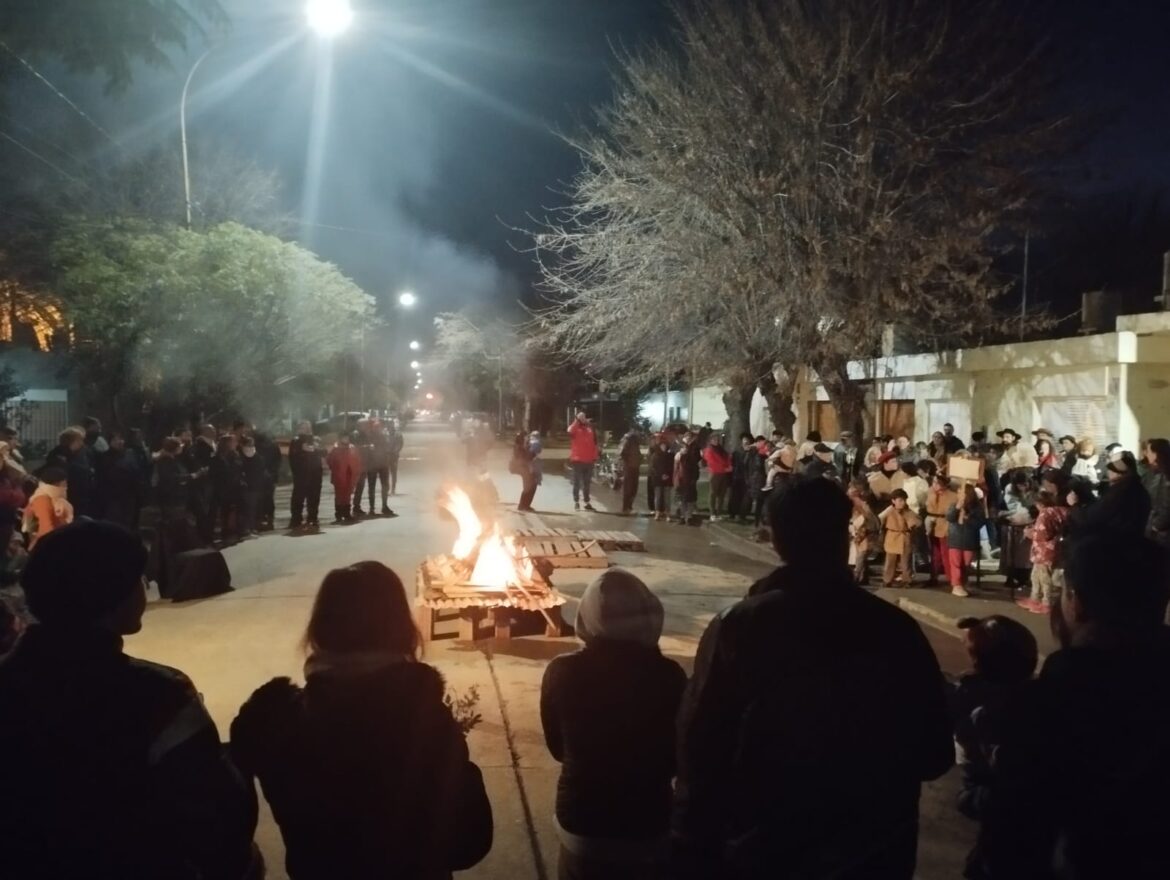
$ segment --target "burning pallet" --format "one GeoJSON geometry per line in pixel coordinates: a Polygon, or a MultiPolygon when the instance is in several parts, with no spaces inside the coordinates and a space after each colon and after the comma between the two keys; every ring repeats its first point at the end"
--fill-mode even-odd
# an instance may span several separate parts
{"type": "Polygon", "coordinates": [[[619,532],[615,531],[536,528],[532,529],[518,529],[513,532],[516,540],[529,547],[534,543],[565,540],[583,545],[592,543],[601,551],[623,551],[646,552],[645,542],[631,531],[619,532]]]}
{"type": "Polygon", "coordinates": [[[482,622],[490,615],[494,621],[496,638],[510,638],[513,619],[521,612],[538,613],[545,618],[547,635],[561,635],[560,607],[567,600],[553,588],[544,565],[536,565],[532,555],[511,537],[504,537],[497,526],[486,527],[479,519],[467,494],[457,489],[449,492],[441,503],[454,517],[461,529],[452,554],[426,558],[419,567],[416,576],[416,619],[426,642],[449,634],[468,639],[477,639],[482,622]],[[456,632],[444,632],[443,624],[458,620],[456,632]]]}

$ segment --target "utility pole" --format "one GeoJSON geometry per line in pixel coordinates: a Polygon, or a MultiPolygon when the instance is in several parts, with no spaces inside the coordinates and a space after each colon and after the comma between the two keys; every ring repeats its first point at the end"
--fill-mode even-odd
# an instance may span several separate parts
{"type": "Polygon", "coordinates": [[[669,404],[670,382],[670,372],[668,368],[665,374],[664,395],[664,414],[663,418],[662,429],[665,430],[669,422],[669,404]]]}
{"type": "Polygon", "coordinates": [[[1027,308],[1029,266],[1030,232],[1026,232],[1024,245],[1022,295],[1020,321],[1019,336],[1020,342],[1024,340],[1027,308]]]}

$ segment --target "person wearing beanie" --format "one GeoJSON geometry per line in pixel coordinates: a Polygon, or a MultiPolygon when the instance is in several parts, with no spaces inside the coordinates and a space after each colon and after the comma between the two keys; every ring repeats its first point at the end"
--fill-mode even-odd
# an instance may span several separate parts
{"type": "Polygon", "coordinates": [[[252,837],[256,822],[256,798],[228,761],[215,726],[191,680],[177,670],[126,656],[122,637],[140,631],[145,605],[143,574],[148,555],[139,539],[123,528],[107,522],[81,521],[55,530],[38,541],[22,574],[22,585],[34,620],[0,668],[0,753],[12,757],[5,769],[6,797],[0,799],[0,847],[5,877],[242,878],[253,861],[252,837]]]}
{"type": "Polygon", "coordinates": [[[620,568],[609,568],[585,589],[577,614],[575,631],[584,644],[580,650],[551,660],[542,681],[540,711],[546,743],[552,756],[562,764],[556,799],[555,820],[561,846],[559,877],[574,880],[655,880],[665,875],[675,758],[675,721],[687,678],[679,664],[663,656],[658,647],[665,615],[661,602],[639,578],[620,568]]]}

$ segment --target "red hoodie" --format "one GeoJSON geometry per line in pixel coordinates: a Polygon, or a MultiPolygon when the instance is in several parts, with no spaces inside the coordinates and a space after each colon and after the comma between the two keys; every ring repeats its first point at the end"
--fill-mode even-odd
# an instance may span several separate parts
{"type": "Polygon", "coordinates": [[[732,457],[723,447],[706,446],[702,452],[703,458],[707,465],[709,471],[712,476],[732,473],[733,468],[732,457]]]}
{"type": "Polygon", "coordinates": [[[593,463],[598,460],[598,449],[595,431],[590,425],[574,420],[570,425],[568,431],[570,438],[570,462],[593,463]]]}

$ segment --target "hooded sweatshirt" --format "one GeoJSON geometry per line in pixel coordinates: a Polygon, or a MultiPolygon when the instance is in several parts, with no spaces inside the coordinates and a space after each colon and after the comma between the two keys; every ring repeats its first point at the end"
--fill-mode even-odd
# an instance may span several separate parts
{"type": "Polygon", "coordinates": [[[675,761],[675,720],[686,681],[682,667],[661,655],[657,645],[664,619],[662,604],[639,578],[617,567],[607,570],[584,591],[575,628],[585,647],[554,659],[546,669],[541,691],[541,716],[548,750],[562,765],[556,800],[556,817],[563,845],[579,854],[625,859],[653,856],[662,845],[668,832],[675,761]]]}

